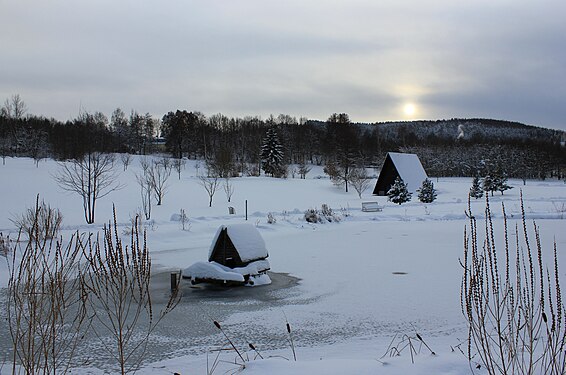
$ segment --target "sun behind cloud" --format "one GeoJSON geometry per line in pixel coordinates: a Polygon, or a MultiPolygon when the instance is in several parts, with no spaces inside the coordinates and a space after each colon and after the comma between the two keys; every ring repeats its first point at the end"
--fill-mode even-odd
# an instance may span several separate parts
{"type": "Polygon", "coordinates": [[[412,118],[416,113],[417,108],[416,107],[413,103],[406,103],[403,107],[403,112],[406,118],[407,117],[412,118]]]}

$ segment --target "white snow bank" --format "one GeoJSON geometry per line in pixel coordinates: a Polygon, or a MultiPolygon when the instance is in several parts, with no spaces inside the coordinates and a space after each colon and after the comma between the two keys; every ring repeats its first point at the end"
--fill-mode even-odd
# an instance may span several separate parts
{"type": "Polygon", "coordinates": [[[186,278],[190,277],[192,279],[208,279],[232,281],[240,282],[244,282],[244,278],[241,273],[233,272],[228,268],[224,267],[216,262],[204,262],[200,261],[195,263],[184,270],[182,272],[183,277],[186,278]]]}
{"type": "Polygon", "coordinates": [[[219,227],[213,240],[210,248],[208,257],[210,258],[222,230],[226,228],[227,233],[238,252],[242,261],[247,262],[268,257],[268,252],[266,248],[265,242],[257,229],[252,224],[239,224],[223,225],[219,227]]]}
{"type": "Polygon", "coordinates": [[[206,279],[221,280],[239,282],[245,282],[245,275],[249,275],[254,278],[253,283],[255,285],[265,285],[270,283],[271,281],[267,275],[259,275],[262,273],[270,269],[270,263],[266,260],[258,260],[260,261],[252,262],[245,267],[237,268],[230,268],[216,262],[204,262],[200,261],[193,264],[181,272],[184,278],[199,279],[206,279]],[[267,276],[267,278],[261,277],[259,276],[267,276]]]}

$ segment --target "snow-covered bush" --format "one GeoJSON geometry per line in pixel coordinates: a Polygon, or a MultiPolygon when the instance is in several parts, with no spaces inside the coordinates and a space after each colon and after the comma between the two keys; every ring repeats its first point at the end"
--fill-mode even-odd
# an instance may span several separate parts
{"type": "Polygon", "coordinates": [[[403,182],[403,180],[399,177],[397,177],[394,183],[388,191],[387,194],[389,201],[400,205],[411,200],[412,193],[408,191],[407,184],[403,182]]]}
{"type": "Polygon", "coordinates": [[[313,223],[317,223],[322,222],[322,220],[317,209],[309,208],[311,209],[307,209],[304,214],[304,219],[308,222],[313,223]]]}
{"type": "Polygon", "coordinates": [[[433,182],[427,178],[422,183],[421,187],[417,191],[420,202],[425,203],[431,203],[436,199],[437,195],[433,182]]]}
{"type": "Polygon", "coordinates": [[[267,215],[267,223],[270,224],[275,224],[277,220],[276,219],[274,215],[272,214],[274,213],[269,212],[267,215]]]}
{"type": "Polygon", "coordinates": [[[321,209],[321,214],[322,218],[329,222],[338,222],[342,219],[337,215],[336,215],[332,209],[326,204],[322,204],[321,209]]]}
{"type": "Polygon", "coordinates": [[[326,204],[322,204],[320,212],[316,209],[309,209],[304,213],[304,217],[307,222],[314,223],[337,222],[341,220],[340,216],[335,214],[333,210],[326,204]]]}

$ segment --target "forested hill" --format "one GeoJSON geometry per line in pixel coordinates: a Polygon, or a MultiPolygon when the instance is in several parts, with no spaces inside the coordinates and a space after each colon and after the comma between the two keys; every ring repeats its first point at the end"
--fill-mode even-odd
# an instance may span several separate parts
{"type": "MultiPolygon", "coordinates": [[[[379,133],[380,138],[387,142],[399,142],[403,144],[428,144],[451,143],[456,139],[478,144],[487,144],[517,142],[528,142],[557,144],[561,141],[565,141],[566,133],[562,131],[524,124],[517,122],[489,119],[472,118],[468,119],[455,118],[446,120],[427,120],[367,123],[354,123],[365,131],[375,132],[379,133]]],[[[312,120],[311,123],[326,126],[325,121],[312,120]]]]}
{"type": "Polygon", "coordinates": [[[566,170],[566,148],[562,145],[566,138],[564,132],[512,122],[486,119],[457,119],[430,121],[367,123],[352,123],[346,113],[334,113],[325,121],[300,119],[284,114],[263,119],[257,116],[233,117],[216,114],[208,117],[201,113],[184,110],[170,111],[159,119],[148,113],[144,114],[133,111],[128,115],[119,108],[112,113],[110,119],[100,112],[82,113],[75,119],[63,122],[38,116],[25,114],[25,110],[17,110],[22,102],[17,96],[0,109],[0,157],[4,164],[9,157],[32,156],[38,164],[42,158],[76,159],[92,152],[146,154],[168,152],[174,159],[190,158],[206,160],[207,166],[222,165],[222,175],[258,175],[263,168],[262,152],[269,130],[278,141],[277,148],[282,150],[280,171],[292,171],[296,164],[342,164],[348,172],[351,166],[380,167],[388,151],[417,153],[430,174],[436,176],[470,176],[489,169],[504,169],[510,177],[535,178],[562,177],[566,170]]]}

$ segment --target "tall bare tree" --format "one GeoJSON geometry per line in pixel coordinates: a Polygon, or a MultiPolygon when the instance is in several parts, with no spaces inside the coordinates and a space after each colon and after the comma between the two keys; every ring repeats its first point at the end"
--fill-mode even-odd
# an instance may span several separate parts
{"type": "Polygon", "coordinates": [[[168,180],[171,174],[173,166],[169,158],[163,158],[160,160],[156,161],[155,160],[147,170],[147,172],[151,187],[157,200],[157,206],[161,205],[164,196],[168,188],[167,180],[168,180]]]}
{"type": "Polygon", "coordinates": [[[213,197],[218,189],[220,184],[218,176],[207,177],[205,176],[200,176],[198,177],[199,181],[199,184],[204,187],[209,197],[209,207],[212,207],[213,199],[213,197]]]}
{"type": "Polygon", "coordinates": [[[371,180],[367,174],[366,168],[362,167],[356,167],[351,170],[350,176],[350,182],[358,194],[359,198],[361,199],[363,192],[370,186],[371,180]]]}
{"type": "Polygon", "coordinates": [[[117,175],[113,168],[114,162],[114,156],[111,154],[105,154],[97,152],[88,152],[82,157],[66,163],[62,163],[62,169],[54,177],[56,181],[62,189],[78,194],[82,199],[85,219],[88,225],[94,223],[95,219],[95,208],[97,200],[123,187],[117,181],[117,175]]]}
{"type": "Polygon", "coordinates": [[[27,107],[25,103],[21,98],[19,94],[14,94],[10,98],[5,100],[4,104],[1,110],[2,114],[8,118],[13,119],[22,119],[27,111],[27,107]]]}

